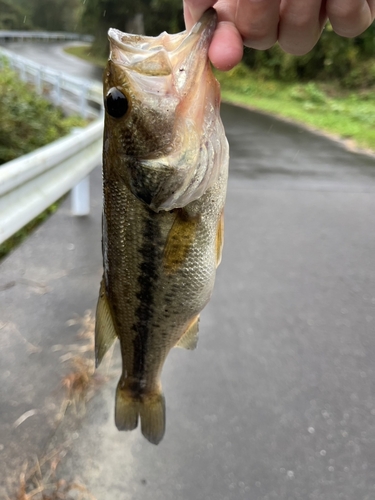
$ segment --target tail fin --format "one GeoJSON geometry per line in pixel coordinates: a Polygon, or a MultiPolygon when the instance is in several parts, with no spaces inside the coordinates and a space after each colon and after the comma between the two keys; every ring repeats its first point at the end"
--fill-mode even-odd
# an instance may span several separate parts
{"type": "Polygon", "coordinates": [[[136,428],[138,424],[138,417],[140,417],[142,434],[151,443],[157,445],[163,438],[165,431],[165,400],[162,391],[150,393],[136,394],[131,390],[125,386],[121,388],[121,380],[117,387],[116,395],[115,416],[115,421],[116,425],[119,430],[132,430],[136,428]]]}

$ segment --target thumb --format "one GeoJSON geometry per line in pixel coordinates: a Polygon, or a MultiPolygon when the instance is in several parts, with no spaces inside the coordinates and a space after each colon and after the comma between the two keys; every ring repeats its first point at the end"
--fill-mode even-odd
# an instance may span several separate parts
{"type": "Polygon", "coordinates": [[[211,7],[215,4],[217,0],[184,0],[183,4],[185,24],[187,30],[190,30],[199,19],[206,10],[211,7]]]}

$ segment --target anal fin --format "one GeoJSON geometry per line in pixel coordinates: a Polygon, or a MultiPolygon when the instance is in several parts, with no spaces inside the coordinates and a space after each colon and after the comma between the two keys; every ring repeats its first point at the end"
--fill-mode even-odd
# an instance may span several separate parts
{"type": "Polygon", "coordinates": [[[113,343],[117,336],[111,312],[105,290],[104,277],[101,282],[98,302],[96,311],[95,334],[95,359],[96,367],[99,366],[104,356],[113,343]]]}
{"type": "Polygon", "coordinates": [[[222,257],[222,253],[224,242],[224,210],[221,214],[218,225],[217,229],[216,240],[216,267],[218,267],[221,261],[222,257]]]}
{"type": "Polygon", "coordinates": [[[176,347],[184,348],[190,350],[194,350],[196,347],[198,342],[199,320],[199,315],[197,315],[190,324],[185,332],[179,340],[176,345],[176,347]]]}

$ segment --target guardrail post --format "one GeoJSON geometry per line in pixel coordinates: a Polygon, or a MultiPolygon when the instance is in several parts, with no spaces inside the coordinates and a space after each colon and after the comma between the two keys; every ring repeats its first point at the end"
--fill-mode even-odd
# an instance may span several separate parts
{"type": "Polygon", "coordinates": [[[88,104],[87,100],[88,90],[86,86],[87,85],[84,85],[81,90],[80,97],[80,114],[83,118],[87,118],[88,114],[88,104]]]}
{"type": "Polygon", "coordinates": [[[54,89],[55,91],[54,101],[56,106],[60,106],[62,97],[61,92],[61,76],[59,73],[56,77],[54,89]]]}
{"type": "Polygon", "coordinates": [[[20,62],[20,77],[22,81],[26,82],[27,79],[26,74],[26,68],[24,63],[20,62]]]}
{"type": "Polygon", "coordinates": [[[38,94],[42,94],[42,72],[41,68],[38,68],[35,74],[35,83],[34,83],[36,90],[38,94]]]}
{"type": "Polygon", "coordinates": [[[82,216],[90,214],[90,193],[89,176],[85,176],[71,191],[71,210],[73,215],[78,216],[82,216]]]}

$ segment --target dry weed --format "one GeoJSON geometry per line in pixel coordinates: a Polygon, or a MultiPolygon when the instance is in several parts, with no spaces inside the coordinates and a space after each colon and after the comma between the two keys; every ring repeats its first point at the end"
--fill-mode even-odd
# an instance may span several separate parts
{"type": "MultiPolygon", "coordinates": [[[[107,357],[105,375],[95,373],[94,350],[94,330],[95,320],[91,310],[87,310],[83,317],[75,317],[67,322],[67,326],[81,325],[76,337],[81,341],[79,343],[66,346],[60,345],[54,345],[53,351],[64,351],[59,360],[63,363],[69,363],[69,371],[62,380],[61,384],[65,391],[65,395],[59,415],[58,420],[62,420],[68,408],[72,407],[76,414],[82,415],[85,411],[87,402],[94,394],[97,387],[107,381],[111,362],[111,355],[107,357]]],[[[55,475],[59,462],[64,458],[72,441],[70,439],[41,459],[35,458],[35,465],[30,468],[25,464],[20,475],[18,492],[12,500],[96,500],[86,487],[78,482],[68,482],[63,479],[58,480],[55,475]]],[[[15,423],[16,427],[32,414],[30,410],[20,417],[15,423]]]]}
{"type": "Polygon", "coordinates": [[[68,482],[63,479],[56,479],[55,475],[57,466],[60,461],[65,455],[68,447],[70,443],[65,443],[58,449],[53,451],[47,455],[41,460],[35,459],[35,465],[27,471],[28,467],[27,463],[23,466],[23,471],[20,475],[20,482],[18,491],[15,500],[69,500],[74,498],[74,500],[96,500],[84,485],[77,482],[68,482]]]}
{"type": "Polygon", "coordinates": [[[94,362],[81,356],[75,356],[70,361],[70,372],[62,379],[62,386],[66,391],[64,403],[66,407],[72,405],[76,413],[81,413],[85,409],[85,404],[92,396],[97,385],[96,377],[94,377],[94,362]]]}
{"type": "MultiPolygon", "coordinates": [[[[64,480],[59,480],[49,484],[45,484],[42,482],[30,492],[26,492],[25,483],[22,482],[19,492],[17,496],[17,500],[69,500],[74,498],[74,500],[97,500],[88,490],[84,485],[74,482],[68,483],[64,480]]],[[[22,477],[20,481],[24,481],[22,477]]]]}
{"type": "MultiPolygon", "coordinates": [[[[82,414],[85,410],[86,404],[93,396],[97,387],[104,383],[108,380],[108,368],[106,376],[95,372],[95,363],[94,359],[95,343],[95,319],[91,310],[87,310],[83,317],[77,317],[73,318],[67,322],[68,326],[80,325],[77,335],[77,338],[85,342],[78,344],[73,344],[66,347],[68,351],[60,357],[61,362],[69,362],[69,373],[62,379],[62,385],[66,392],[64,401],[62,406],[61,413],[64,414],[67,408],[71,405],[77,414],[82,414]]],[[[111,362],[110,356],[107,360],[107,368],[111,362]]],[[[63,346],[55,346],[55,350],[59,350],[63,346]]]]}

